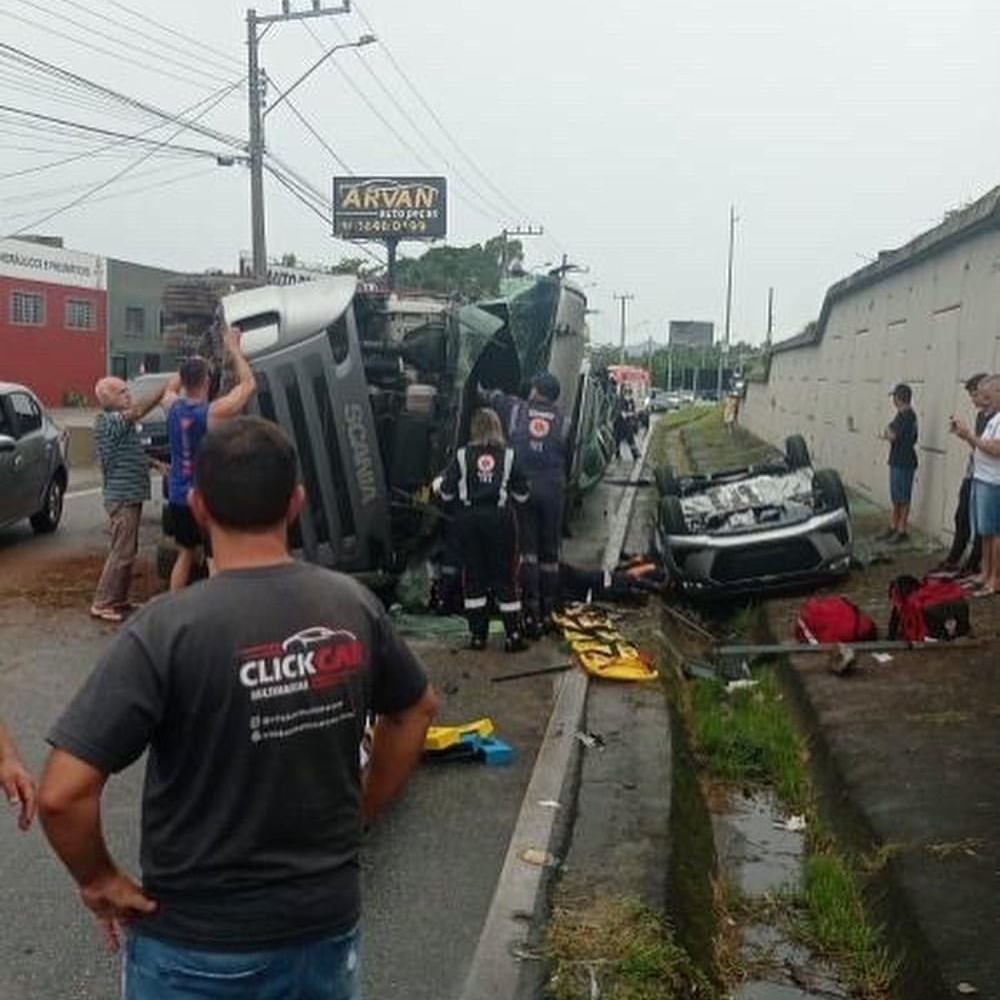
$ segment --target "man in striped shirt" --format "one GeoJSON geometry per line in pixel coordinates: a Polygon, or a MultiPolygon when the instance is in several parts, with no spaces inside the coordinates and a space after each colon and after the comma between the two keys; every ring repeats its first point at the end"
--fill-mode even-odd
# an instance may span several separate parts
{"type": "Polygon", "coordinates": [[[94,596],[90,611],[91,616],[112,623],[120,622],[131,608],[128,598],[134,563],[138,547],[138,534],[143,502],[150,498],[149,465],[136,426],[147,414],[161,402],[165,393],[176,380],[176,376],[164,384],[159,391],[146,400],[133,402],[128,385],[118,377],[105,377],[96,382],[95,394],[102,409],[95,420],[95,441],[103,479],[103,500],[110,523],[111,544],[94,596]]]}

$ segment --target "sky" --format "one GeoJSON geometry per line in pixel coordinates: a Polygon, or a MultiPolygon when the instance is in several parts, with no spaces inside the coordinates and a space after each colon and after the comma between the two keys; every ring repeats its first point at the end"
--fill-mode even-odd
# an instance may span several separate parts
{"type": "MultiPolygon", "coordinates": [[[[724,330],[730,206],[736,211],[730,340],[760,343],[766,331],[768,289],[774,287],[774,337],[790,337],[818,315],[826,289],[885,250],[904,243],[1000,183],[1000,133],[993,120],[1000,87],[1000,6],[988,0],[766,0],[616,1],[364,0],[343,15],[274,24],[260,43],[272,101],[330,48],[373,32],[376,44],[335,52],[265,118],[267,147],[286,175],[304,178],[320,198],[328,196],[334,175],[443,175],[449,180],[449,244],[480,244],[505,228],[542,227],[543,235],[524,237],[528,269],[574,262],[589,300],[593,340],[618,343],[621,315],[617,295],[627,294],[627,342],[665,342],[669,319],[710,320],[724,330]]],[[[182,270],[233,269],[250,244],[249,179],[245,165],[218,166],[214,153],[239,154],[247,135],[246,5],[228,0],[4,0],[0,13],[0,42],[166,112],[194,117],[229,141],[194,133],[24,63],[24,56],[0,47],[0,235],[28,232],[59,235],[74,249],[182,270]],[[106,129],[112,136],[78,132],[65,122],[106,129]],[[119,141],[139,134],[148,145],[119,141]]],[[[268,176],[266,192],[268,255],[326,264],[363,251],[333,238],[318,201],[308,206],[268,176]]],[[[258,0],[258,16],[280,13],[281,0],[258,0]]],[[[400,254],[418,256],[424,245],[404,242],[400,254]]],[[[290,0],[291,11],[311,9],[313,0],[290,0]]]]}

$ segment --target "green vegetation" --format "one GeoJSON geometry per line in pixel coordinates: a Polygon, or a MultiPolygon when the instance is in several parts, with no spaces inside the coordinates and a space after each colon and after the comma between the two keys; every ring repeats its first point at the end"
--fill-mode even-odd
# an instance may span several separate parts
{"type": "Polygon", "coordinates": [[[806,754],[799,737],[789,722],[787,711],[781,700],[780,685],[772,669],[764,669],[757,674],[757,686],[727,694],[722,681],[702,681],[692,686],[690,696],[691,720],[696,751],[701,762],[715,778],[731,784],[765,784],[774,787],[781,800],[792,810],[800,812],[807,807],[809,791],[805,764],[806,754]]]}
{"type": "MultiPolygon", "coordinates": [[[[808,752],[783,702],[781,686],[774,669],[765,667],[756,673],[757,686],[727,693],[722,682],[698,681],[688,686],[686,701],[687,718],[699,763],[710,778],[727,786],[771,786],[787,809],[806,815],[808,832],[802,884],[798,892],[766,900],[769,921],[784,925],[789,933],[820,955],[834,960],[846,971],[860,996],[876,999],[887,995],[897,967],[880,941],[881,931],[867,919],[864,902],[865,883],[877,873],[878,865],[870,860],[851,858],[839,853],[825,832],[813,801],[807,765],[808,752]]],[[[760,918],[755,901],[742,899],[732,887],[721,887],[718,897],[720,908],[732,918],[760,918]]]]}
{"type": "Polygon", "coordinates": [[[600,996],[604,1000],[675,1000],[680,997],[708,997],[714,995],[709,983],[693,964],[684,949],[677,944],[672,930],[663,919],[634,900],[604,897],[586,904],[556,905],[549,924],[547,954],[553,966],[545,994],[551,1000],[577,1000],[582,997],[600,996]]]}

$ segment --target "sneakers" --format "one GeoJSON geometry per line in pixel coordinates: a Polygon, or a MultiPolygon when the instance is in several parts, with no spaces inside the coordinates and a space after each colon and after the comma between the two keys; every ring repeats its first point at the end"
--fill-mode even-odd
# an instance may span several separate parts
{"type": "Polygon", "coordinates": [[[505,653],[516,653],[524,651],[528,648],[528,644],[524,637],[519,632],[505,637],[504,648],[505,653]]]}
{"type": "Polygon", "coordinates": [[[470,638],[469,649],[475,651],[481,651],[486,649],[487,643],[487,637],[483,635],[474,635],[470,638]]]}
{"type": "Polygon", "coordinates": [[[891,541],[895,539],[897,534],[896,529],[892,527],[875,536],[875,541],[891,541]]]}
{"type": "Polygon", "coordinates": [[[905,544],[910,540],[907,532],[894,532],[892,536],[886,540],[894,544],[905,544]]]}

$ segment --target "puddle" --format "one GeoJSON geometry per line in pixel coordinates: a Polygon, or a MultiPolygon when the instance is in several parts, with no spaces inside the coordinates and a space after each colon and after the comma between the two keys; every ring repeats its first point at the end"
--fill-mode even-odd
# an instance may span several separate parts
{"type": "Polygon", "coordinates": [[[780,813],[771,795],[762,792],[749,795],[741,795],[730,800],[728,812],[712,816],[718,859],[730,882],[748,896],[761,896],[795,888],[798,884],[803,853],[803,832],[786,829],[787,817],[780,813]]]}
{"type": "MultiPolygon", "coordinates": [[[[714,813],[712,821],[718,862],[722,876],[748,899],[772,897],[795,889],[799,884],[804,847],[804,832],[798,829],[795,819],[784,812],[770,793],[764,791],[751,794],[734,795],[728,802],[724,811],[714,813]]],[[[753,979],[741,983],[732,994],[734,1000],[846,1000],[850,992],[839,982],[835,970],[792,939],[780,925],[755,922],[740,928],[740,963],[746,970],[753,970],[753,979]]]]}

